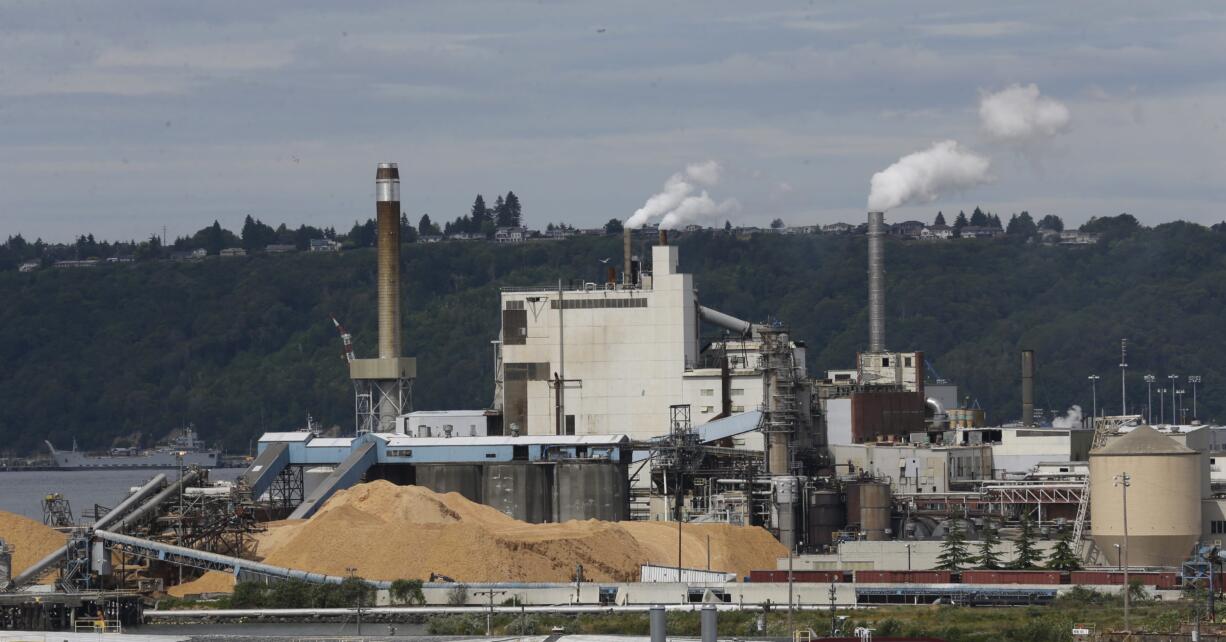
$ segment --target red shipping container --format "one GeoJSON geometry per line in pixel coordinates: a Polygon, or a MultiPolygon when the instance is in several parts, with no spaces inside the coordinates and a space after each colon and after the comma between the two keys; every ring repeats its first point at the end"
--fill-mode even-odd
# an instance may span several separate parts
{"type": "Polygon", "coordinates": [[[1049,585],[1061,583],[1061,571],[1029,571],[997,570],[968,570],[962,572],[962,584],[1028,584],[1049,585]]]}

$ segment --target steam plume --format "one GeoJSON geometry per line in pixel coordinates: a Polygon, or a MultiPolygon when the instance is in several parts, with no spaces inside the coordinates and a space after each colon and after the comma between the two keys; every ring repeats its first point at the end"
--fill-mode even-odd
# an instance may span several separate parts
{"type": "Polygon", "coordinates": [[[1059,428],[1068,429],[1081,427],[1083,415],[1080,405],[1073,405],[1068,411],[1065,416],[1055,418],[1052,423],[1053,428],[1059,428]]]}
{"type": "Polygon", "coordinates": [[[1066,129],[1070,122],[1070,113],[1068,108],[1057,100],[1041,95],[1039,89],[1035,84],[1023,85],[1014,84],[996,93],[983,94],[980,99],[979,112],[982,129],[992,138],[999,141],[1013,143],[1023,143],[1034,142],[1053,137],[1066,129]]]}
{"type": "Polygon", "coordinates": [[[989,160],[962,147],[956,141],[947,140],[935,143],[928,149],[906,155],[886,169],[873,175],[868,205],[870,211],[886,211],[907,203],[924,203],[936,200],[943,192],[967,189],[990,181],[989,160]]]}
{"type": "Polygon", "coordinates": [[[665,183],[662,191],[650,197],[624,224],[629,228],[638,228],[656,219],[661,219],[660,228],[671,229],[718,215],[722,215],[739,209],[739,203],[733,198],[716,203],[704,189],[698,194],[693,194],[701,186],[713,186],[719,183],[722,168],[715,160],[690,165],[682,172],[675,173],[665,183]]]}

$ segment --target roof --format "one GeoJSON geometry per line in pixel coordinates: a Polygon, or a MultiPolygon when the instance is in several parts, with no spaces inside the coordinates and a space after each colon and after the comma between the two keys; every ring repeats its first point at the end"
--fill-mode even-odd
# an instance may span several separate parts
{"type": "Polygon", "coordinates": [[[1099,448],[1092,451],[1092,455],[1175,455],[1196,454],[1195,450],[1189,448],[1162,434],[1148,426],[1141,426],[1099,448]]]}

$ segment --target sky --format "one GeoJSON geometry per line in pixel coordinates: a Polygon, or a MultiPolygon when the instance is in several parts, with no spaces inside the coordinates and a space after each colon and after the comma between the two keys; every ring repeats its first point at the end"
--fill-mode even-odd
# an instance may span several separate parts
{"type": "Polygon", "coordinates": [[[1226,27],[1226,7],[1219,3],[1024,2],[992,3],[625,2],[399,2],[227,1],[48,2],[0,0],[0,234],[67,242],[85,232],[110,240],[188,234],[216,220],[236,231],[248,213],[266,222],[333,226],[341,230],[374,215],[374,172],[377,162],[400,163],[403,211],[447,221],[467,212],[475,196],[516,191],[531,228],[557,221],[588,228],[632,215],[675,174],[692,164],[716,160],[722,171],[710,197],[737,205],[718,214],[736,224],[763,225],[778,217],[792,226],[863,221],[871,177],[906,155],[950,139],[991,161],[991,181],[890,211],[886,220],[921,219],[980,207],[1006,218],[1015,211],[1060,215],[1069,224],[1128,211],[1147,225],[1180,219],[1210,224],[1226,217],[1226,27]],[[1007,145],[984,134],[977,113],[981,97],[1017,84],[1032,85],[1070,110],[1067,129],[1033,146],[1007,145]]]}

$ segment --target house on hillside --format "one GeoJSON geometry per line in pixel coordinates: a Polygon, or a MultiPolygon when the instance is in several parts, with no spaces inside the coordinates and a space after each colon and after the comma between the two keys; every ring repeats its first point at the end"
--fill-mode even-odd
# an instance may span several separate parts
{"type": "Polygon", "coordinates": [[[341,244],[333,239],[321,238],[323,239],[310,239],[309,244],[309,251],[313,253],[316,252],[341,252],[341,244]]]}

